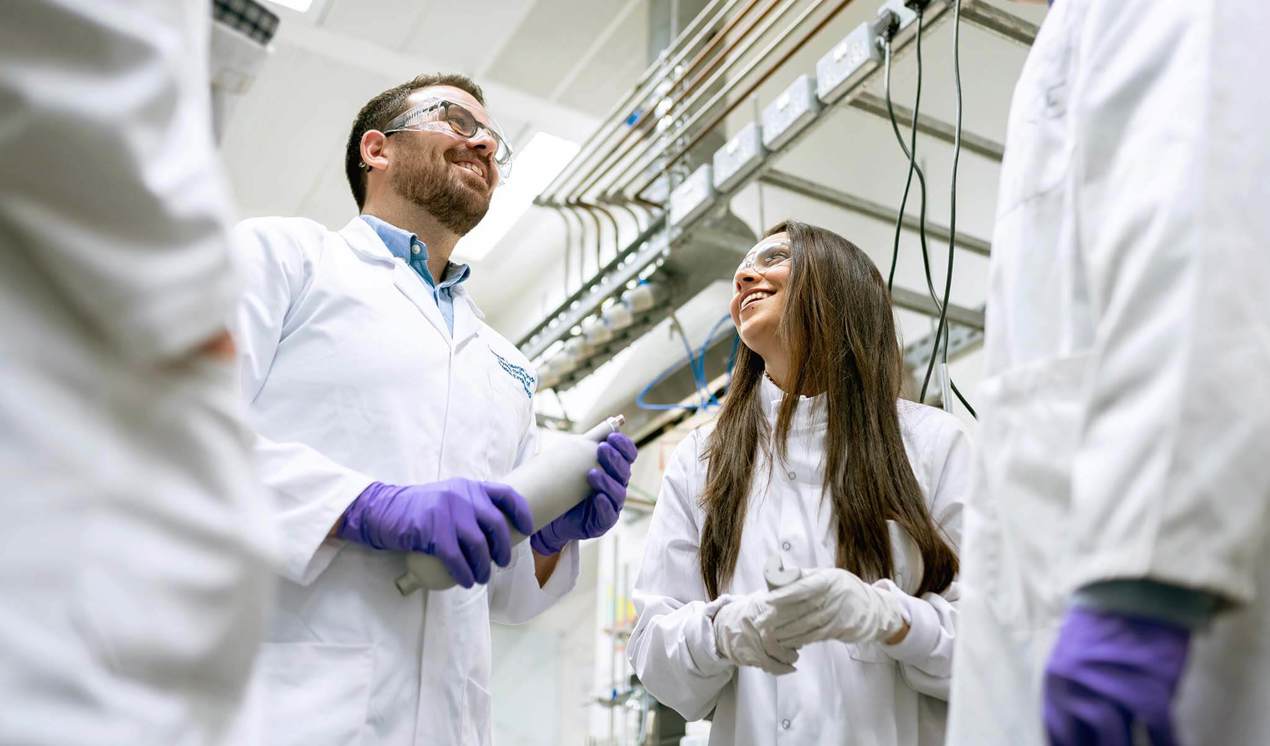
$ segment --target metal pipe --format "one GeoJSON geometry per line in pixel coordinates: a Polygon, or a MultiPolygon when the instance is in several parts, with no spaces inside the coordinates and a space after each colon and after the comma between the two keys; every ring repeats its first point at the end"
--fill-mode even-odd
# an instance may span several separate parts
{"type": "MultiPolygon", "coordinates": [[[[941,313],[929,295],[900,287],[894,287],[891,291],[892,301],[895,306],[927,315],[937,319],[941,313]]],[[[981,331],[984,329],[984,312],[949,303],[947,307],[946,317],[949,321],[981,331]]]]}
{"type": "MultiPolygon", "coordinates": [[[[703,108],[698,110],[688,121],[676,128],[673,134],[660,138],[647,140],[632,160],[641,164],[633,169],[629,164],[618,171],[617,187],[625,186],[631,179],[621,180],[633,170],[637,172],[649,167],[662,152],[649,155],[662,141],[674,141],[683,137],[702,116],[717,104],[718,100],[729,91],[725,88],[717,93],[703,108]]],[[[707,81],[698,92],[681,105],[688,110],[724,75],[738,62],[743,59],[750,49],[790,10],[796,5],[798,0],[786,0],[776,15],[767,20],[754,37],[747,40],[745,46],[707,81]]],[[[827,1],[815,0],[814,4],[809,8],[771,44],[756,57],[737,79],[742,79],[778,45],[785,39],[812,13],[827,1]]],[[[606,168],[578,187],[575,193],[584,193],[598,185],[603,178],[628,155],[633,148],[629,149],[610,162],[606,168]]],[[[658,178],[668,170],[671,163],[664,166],[658,178]]],[[[690,144],[679,155],[691,150],[690,144]]],[[[852,0],[840,0],[845,5],[852,0]]],[[[667,149],[663,146],[658,149],[663,152],[667,149]]],[[[692,144],[699,141],[699,136],[692,144]]]]}
{"type": "Polygon", "coordinates": [[[1027,20],[983,2],[974,2],[963,5],[961,12],[961,19],[1026,47],[1031,47],[1039,31],[1039,27],[1027,20]]]}
{"type": "Polygon", "coordinates": [[[625,283],[625,274],[633,275],[643,268],[634,264],[622,265],[621,260],[639,253],[641,249],[647,250],[646,244],[665,227],[665,215],[657,215],[627,246],[619,256],[587,280],[555,309],[549,313],[517,342],[517,346],[531,359],[537,358],[550,343],[540,343],[537,338],[548,331],[555,320],[569,321],[565,328],[570,328],[586,315],[579,312],[585,310],[589,314],[591,309],[571,309],[575,305],[579,305],[608,279],[609,274],[622,275],[625,283]]]}
{"type": "Polygon", "coordinates": [[[565,206],[573,212],[583,227],[581,242],[579,248],[579,267],[580,277],[584,278],[588,276],[586,269],[586,256],[587,236],[586,225],[588,219],[595,232],[595,239],[597,247],[601,239],[601,228],[597,218],[592,214],[574,202],[570,202],[565,206]],[[585,215],[587,220],[582,220],[585,215]]]}
{"type": "Polygon", "coordinates": [[[704,21],[711,6],[719,4],[722,0],[713,0],[677,38],[668,51],[675,53],[674,59],[660,66],[650,65],[632,91],[614,107],[601,121],[606,121],[610,124],[599,127],[585,140],[578,153],[541,193],[546,194],[557,192],[563,179],[569,179],[580,163],[600,151],[589,151],[596,141],[609,136],[625,119],[623,113],[648,97],[675,67],[679,65],[688,54],[699,45],[711,26],[741,0],[729,0],[708,22],[704,21]],[[680,42],[692,34],[697,34],[686,45],[680,46],[680,42]],[[648,78],[656,70],[656,78],[648,78]]]}
{"type": "MultiPolygon", "coordinates": [[[[641,144],[639,139],[633,139],[635,134],[640,131],[632,127],[614,147],[613,152],[620,151],[610,159],[594,164],[588,171],[575,181],[575,185],[567,194],[583,195],[641,144]],[[603,165],[603,170],[596,172],[603,165]]],[[[705,58],[704,54],[725,38],[733,26],[748,14],[751,9],[757,4],[757,0],[753,0],[739,13],[731,18],[726,26],[715,37],[709,46],[690,63],[684,74],[690,73],[705,58]]],[[[747,38],[760,19],[768,14],[774,6],[768,6],[761,16],[744,31],[741,36],[723,50],[715,59],[722,60],[747,38]]],[[[671,91],[672,110],[681,107],[680,103],[690,90],[698,85],[699,78],[690,84],[690,88],[681,94],[671,91]]],[[[786,10],[798,0],[786,0],[791,4],[786,6],[786,10]]],[[[697,99],[685,102],[682,106],[687,106],[697,99]]],[[[653,123],[655,128],[656,119],[648,119],[653,123]]],[[[760,34],[767,32],[765,28],[760,34]]]]}
{"type": "MultiPolygon", "coordinates": [[[[695,136],[674,156],[662,165],[659,171],[634,191],[636,195],[641,194],[667,172],[742,103],[762,84],[850,4],[852,0],[840,0],[837,5],[760,76],[708,124],[700,128],[695,136]]],[[[748,67],[738,76],[738,80],[746,78],[809,17],[824,4],[824,0],[818,0],[752,61],[748,67]]],[[[731,92],[725,89],[720,91],[695,114],[672,139],[677,139],[731,92]]],[[[628,178],[619,184],[619,188],[625,188],[634,179],[628,178]]],[[[651,161],[633,170],[637,173],[651,165],[651,161]]]]}
{"type": "Polygon", "coordinates": [[[613,256],[616,256],[621,250],[620,227],[619,223],[611,211],[601,205],[589,202],[580,203],[589,209],[595,210],[602,214],[611,224],[613,231],[613,256]]]}
{"type": "MultiPolygon", "coordinates": [[[[1003,145],[987,138],[962,131],[961,144],[963,149],[999,162],[1003,159],[1004,151],[1003,145]]],[[[949,144],[955,144],[956,129],[953,125],[921,113],[918,117],[917,125],[918,131],[949,144]]],[[[867,92],[863,92],[847,101],[846,106],[890,121],[885,99],[867,92]]],[[[913,127],[913,109],[895,103],[893,106],[898,124],[904,127],[913,127]]]]}
{"type": "MultiPolygon", "coordinates": [[[[686,97],[696,92],[703,84],[707,77],[713,74],[719,65],[726,61],[728,53],[733,51],[742,40],[749,38],[753,29],[777,7],[775,2],[768,5],[757,17],[753,19],[747,28],[743,30],[737,40],[720,54],[715,56],[713,62],[686,84],[680,95],[686,97]]],[[[732,28],[724,28],[720,33],[720,38],[726,36],[732,28]]]]}
{"type": "MultiPolygon", "coordinates": [[[[816,200],[893,225],[899,215],[893,208],[789,173],[773,169],[762,174],[758,180],[796,194],[816,200]]],[[[990,242],[958,232],[955,244],[960,248],[985,256],[990,255],[990,242]]],[[[946,242],[952,238],[950,228],[927,221],[926,226],[927,234],[938,240],[946,242]]],[[[919,218],[905,213],[902,217],[902,225],[909,230],[920,230],[919,218]]]]}
{"type": "Polygon", "coordinates": [[[568,204],[581,214],[586,215],[593,223],[595,230],[595,268],[597,272],[603,263],[601,258],[603,239],[603,229],[599,219],[595,215],[594,209],[590,205],[585,204],[578,200],[573,200],[568,204]]]}
{"type": "Polygon", "coordinates": [[[570,271],[570,256],[572,248],[572,230],[571,221],[567,218],[564,210],[557,208],[554,211],[559,215],[564,224],[565,232],[565,236],[563,252],[563,259],[564,297],[567,298],[571,292],[569,279],[570,271]]]}

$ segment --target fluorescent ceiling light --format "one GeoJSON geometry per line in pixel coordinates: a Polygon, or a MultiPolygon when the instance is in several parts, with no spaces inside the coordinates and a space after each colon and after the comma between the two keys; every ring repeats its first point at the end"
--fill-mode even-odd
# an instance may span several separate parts
{"type": "Polygon", "coordinates": [[[560,172],[579,150],[579,144],[544,132],[536,132],[521,152],[514,156],[512,177],[496,189],[488,213],[479,225],[459,242],[455,251],[455,259],[464,262],[478,262],[485,258],[505,236],[529,208],[535,199],[560,172]]]}
{"type": "Polygon", "coordinates": [[[308,11],[312,5],[313,0],[268,0],[274,4],[294,10],[301,13],[308,11]]]}

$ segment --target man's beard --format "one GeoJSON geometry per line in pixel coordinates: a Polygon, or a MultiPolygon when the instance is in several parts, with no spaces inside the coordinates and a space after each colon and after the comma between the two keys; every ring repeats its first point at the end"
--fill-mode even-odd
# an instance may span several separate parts
{"type": "Polygon", "coordinates": [[[452,162],[442,159],[440,168],[423,158],[417,158],[408,163],[406,168],[395,169],[393,176],[393,187],[401,196],[423,208],[443,226],[460,236],[466,235],[482,220],[489,208],[490,196],[460,183],[451,171],[452,162]]]}

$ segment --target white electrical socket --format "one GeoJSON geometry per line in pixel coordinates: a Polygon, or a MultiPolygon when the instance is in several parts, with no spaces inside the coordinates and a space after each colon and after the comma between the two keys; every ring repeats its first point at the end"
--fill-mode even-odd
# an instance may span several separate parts
{"type": "Polygon", "coordinates": [[[754,122],[750,122],[733,136],[726,144],[714,153],[712,161],[713,173],[713,185],[717,191],[727,191],[740,183],[761,164],[765,156],[759,125],[754,122]]]}
{"type": "Polygon", "coordinates": [[[815,120],[823,107],[816,95],[816,79],[809,75],[801,75],[771,103],[763,111],[761,117],[761,128],[762,144],[770,151],[775,151],[791,140],[815,120]]]}
{"type": "Polygon", "coordinates": [[[828,106],[835,103],[859,83],[864,76],[882,63],[882,52],[877,44],[874,28],[870,23],[861,23],[816,63],[817,97],[828,106]]]}
{"type": "Polygon", "coordinates": [[[715,200],[715,193],[713,185],[711,164],[703,164],[672,191],[670,196],[669,221],[673,227],[691,221],[707,210],[715,200]]]}

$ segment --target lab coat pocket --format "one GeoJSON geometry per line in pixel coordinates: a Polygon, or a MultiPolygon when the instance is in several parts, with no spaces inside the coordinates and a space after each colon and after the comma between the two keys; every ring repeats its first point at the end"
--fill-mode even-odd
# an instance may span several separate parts
{"type": "Polygon", "coordinates": [[[271,746],[324,744],[347,746],[362,743],[362,733],[367,717],[374,664],[371,645],[342,645],[311,643],[272,643],[263,645],[258,663],[258,675],[263,681],[265,707],[268,717],[266,742],[271,746]]]}
{"type": "Polygon", "coordinates": [[[986,381],[979,391],[983,402],[980,499],[974,515],[968,517],[974,534],[967,538],[979,546],[975,580],[983,584],[981,591],[1003,621],[1030,630],[1059,614],[1067,594],[1065,569],[1070,559],[1070,470],[1080,422],[1080,391],[1088,363],[1087,354],[1036,363],[986,381]]]}
{"type": "Polygon", "coordinates": [[[522,439],[529,430],[533,416],[531,395],[526,392],[525,384],[496,364],[486,371],[487,378],[485,404],[491,419],[485,427],[487,439],[487,461],[491,466],[491,476],[497,479],[509,472],[516,466],[522,439]]]}

